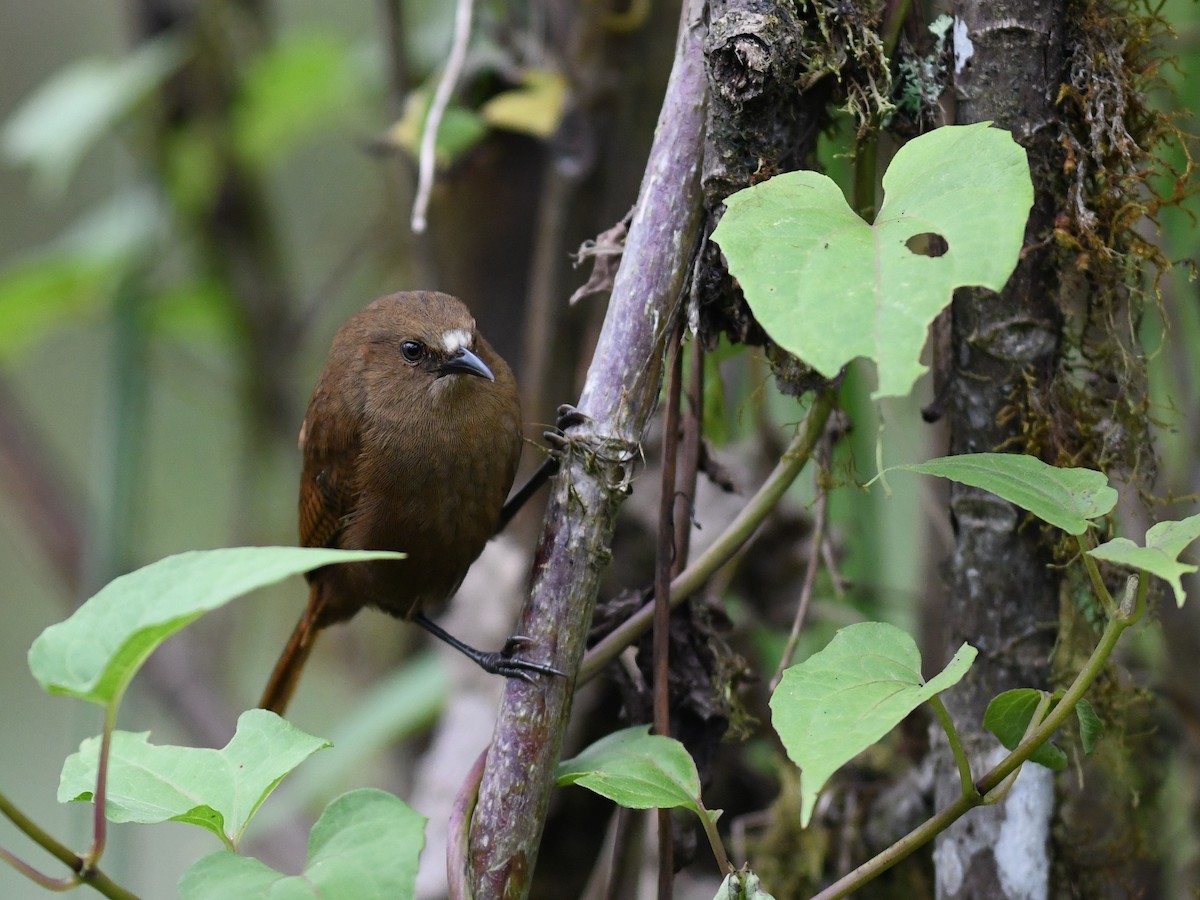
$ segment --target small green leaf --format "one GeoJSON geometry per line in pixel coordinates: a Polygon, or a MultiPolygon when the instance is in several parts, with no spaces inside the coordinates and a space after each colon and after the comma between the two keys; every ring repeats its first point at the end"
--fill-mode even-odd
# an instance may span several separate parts
{"type": "MultiPolygon", "coordinates": [[[[1026,733],[1035,712],[1043,697],[1043,692],[1033,689],[1013,689],[1000,694],[990,702],[985,713],[983,724],[1001,743],[1007,750],[1013,750],[1018,746],[1026,733]]],[[[1066,768],[1068,761],[1064,752],[1048,740],[1030,755],[1029,760],[1042,765],[1054,771],[1060,771],[1066,768]]],[[[1046,710],[1047,714],[1054,707],[1052,703],[1046,710]]]]}
{"type": "Polygon", "coordinates": [[[1079,723],[1081,743],[1085,754],[1089,755],[1093,753],[1096,744],[1103,734],[1103,724],[1090,703],[1085,699],[1080,699],[1075,710],[1079,723]]]}
{"type": "Polygon", "coordinates": [[[1178,605],[1182,606],[1186,598],[1181,579],[1182,575],[1197,571],[1198,566],[1178,562],[1178,557],[1185,548],[1200,536],[1200,514],[1178,521],[1167,521],[1156,524],[1146,532],[1146,547],[1140,547],[1126,538],[1116,538],[1088,552],[1095,558],[1146,571],[1168,582],[1172,588],[1178,605]]]}
{"type": "Polygon", "coordinates": [[[1105,516],[1115,507],[1118,496],[1103,473],[1083,468],[1057,468],[1028,455],[993,453],[975,453],[938,458],[918,464],[896,466],[891,468],[937,476],[987,490],[1073,535],[1083,534],[1090,525],[1089,520],[1105,516]]]}
{"type": "Polygon", "coordinates": [[[885,735],[920,704],[958,682],[968,670],[978,651],[964,643],[943,671],[926,683],[922,677],[920,654],[910,635],[886,623],[861,623],[841,629],[824,649],[786,671],[770,701],[773,723],[789,756],[802,769],[801,826],[808,825],[818,792],[835,770],[885,735]]]}
{"type": "Polygon", "coordinates": [[[234,118],[234,141],[240,156],[261,169],[284,157],[304,140],[344,119],[356,96],[355,70],[348,49],[324,33],[294,33],[257,58],[246,74],[234,118]]]}
{"type": "Polygon", "coordinates": [[[0,135],[0,151],[9,161],[30,166],[43,189],[61,192],[81,159],[98,139],[113,128],[152,90],[178,68],[185,58],[184,46],[175,36],[165,35],[143,43],[116,61],[94,59],[79,61],[61,70],[41,85],[11,116],[0,135]]]}
{"type": "MultiPolygon", "coordinates": [[[[213,832],[231,847],[236,849],[251,817],[284,776],[317,751],[331,744],[301,731],[273,713],[255,709],[241,714],[234,737],[222,750],[153,745],[148,742],[149,733],[114,732],[110,754],[105,815],[111,821],[149,824],[171,820],[194,824],[213,832]]],[[[57,795],[60,802],[93,799],[100,737],[85,739],[78,752],[66,758],[57,795]]]]}
{"type": "Polygon", "coordinates": [[[878,373],[877,397],[906,395],[925,368],[919,361],[929,324],[950,302],[955,288],[972,284],[1000,291],[1017,263],[1034,194],[1025,152],[1007,132],[980,124],[942,127],[909,141],[897,152],[882,181],[886,197],[873,226],[866,223],[847,204],[835,182],[813,171],[787,172],[727,197],[726,213],[713,234],[756,317],[773,340],[830,378],[857,356],[875,360],[878,373]]]}
{"type": "Polygon", "coordinates": [[[774,897],[763,888],[758,875],[744,865],[741,869],[729,873],[714,896],[714,900],[774,900],[774,897]]]}
{"type": "Polygon", "coordinates": [[[206,612],[219,607],[248,592],[324,565],[357,560],[401,558],[404,554],[291,547],[242,547],[180,553],[163,559],[111,581],[65,621],[49,627],[34,641],[29,652],[30,670],[46,691],[105,705],[117,702],[143,662],[162,642],[206,612]]]}
{"type": "Polygon", "coordinates": [[[561,121],[566,102],[567,92],[567,81],[560,73],[544,70],[530,70],[524,74],[520,88],[503,92],[488,100],[480,109],[483,120],[493,127],[527,134],[546,140],[555,133],[561,121]]]}
{"type": "Polygon", "coordinates": [[[256,860],[225,850],[203,857],[184,873],[179,882],[180,900],[334,900],[405,900],[414,896],[418,859],[424,844],[425,818],[392,795],[378,790],[360,789],[337,798],[324,811],[311,832],[306,865],[303,874],[289,877],[256,860]]]}
{"type": "Polygon", "coordinates": [[[560,785],[575,784],[585,787],[625,807],[638,809],[686,807],[703,816],[699,777],[693,760],[680,742],[671,738],[649,734],[650,725],[639,725],[616,732],[596,742],[572,759],[561,762],[555,774],[560,785]]]}

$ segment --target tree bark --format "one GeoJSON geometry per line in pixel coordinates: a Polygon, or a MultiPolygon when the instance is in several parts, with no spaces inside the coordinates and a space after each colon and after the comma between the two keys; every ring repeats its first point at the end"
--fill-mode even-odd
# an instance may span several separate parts
{"type": "MultiPolygon", "coordinates": [[[[1007,287],[998,295],[982,290],[959,291],[952,306],[951,452],[955,454],[1010,449],[1031,417],[1022,401],[1026,391],[1043,391],[1053,375],[1059,340],[1059,319],[1055,305],[1058,274],[1050,248],[1037,246],[1053,228],[1056,205],[1053,174],[1062,170],[1054,101],[1066,69],[1062,43],[1064,2],[961,0],[955,4],[954,80],[959,124],[990,120],[1011,131],[1028,153],[1036,196],[1026,231],[1026,251],[1007,287]]],[[[953,484],[950,505],[957,540],[951,563],[946,630],[951,651],[966,640],[978,648],[979,658],[964,682],[945,699],[977,773],[987,770],[1003,754],[999,744],[981,725],[989,700],[1006,689],[1049,685],[1057,615],[1058,579],[1040,542],[1040,529],[1015,507],[979,489],[953,484]]],[[[1003,802],[973,811],[939,838],[934,854],[938,898],[1045,898],[1050,881],[1049,839],[1054,805],[1053,779],[1047,769],[1028,764],[1003,802]]],[[[947,755],[936,788],[938,808],[950,802],[962,789],[947,755]]]]}
{"type": "Polygon", "coordinates": [[[568,677],[541,680],[531,685],[513,679],[507,683],[472,822],[467,865],[475,897],[522,897],[528,894],[574,689],[574,683],[612,534],[615,511],[628,490],[632,469],[661,385],[664,344],[680,311],[681,293],[699,233],[701,219],[700,172],[706,88],[702,49],[701,0],[690,0],[684,5],[674,66],[630,231],[603,327],[578,408],[589,421],[568,431],[569,451],[555,480],[534,565],[534,585],[518,629],[568,677]]]}

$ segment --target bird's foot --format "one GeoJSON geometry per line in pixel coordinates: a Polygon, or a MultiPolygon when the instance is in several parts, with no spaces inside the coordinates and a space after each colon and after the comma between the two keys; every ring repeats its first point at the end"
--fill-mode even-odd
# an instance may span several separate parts
{"type": "Polygon", "coordinates": [[[552,455],[560,458],[565,455],[571,444],[571,439],[566,433],[570,428],[591,423],[591,418],[571,404],[563,404],[558,407],[555,428],[543,432],[543,437],[550,446],[552,455]]]}
{"type": "Polygon", "coordinates": [[[485,671],[509,678],[518,678],[528,683],[534,683],[534,674],[564,677],[564,673],[550,665],[531,661],[515,655],[521,650],[533,644],[531,639],[522,635],[515,635],[510,637],[500,651],[488,653],[480,652],[475,660],[485,671]]]}
{"type": "Polygon", "coordinates": [[[413,622],[460,652],[491,674],[498,674],[508,678],[518,678],[533,684],[533,674],[551,675],[563,677],[564,673],[546,664],[526,660],[515,655],[520,650],[533,644],[531,639],[522,635],[515,635],[509,638],[501,650],[494,652],[485,652],[471,646],[452,635],[423,614],[419,613],[413,618],[413,622]]]}

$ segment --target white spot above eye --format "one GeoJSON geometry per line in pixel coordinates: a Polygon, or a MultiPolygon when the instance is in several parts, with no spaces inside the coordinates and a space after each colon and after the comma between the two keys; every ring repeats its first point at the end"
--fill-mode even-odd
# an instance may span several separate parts
{"type": "Polygon", "coordinates": [[[470,348],[472,341],[472,335],[467,329],[451,329],[446,331],[442,335],[442,343],[446,353],[452,354],[463,348],[470,348]]]}

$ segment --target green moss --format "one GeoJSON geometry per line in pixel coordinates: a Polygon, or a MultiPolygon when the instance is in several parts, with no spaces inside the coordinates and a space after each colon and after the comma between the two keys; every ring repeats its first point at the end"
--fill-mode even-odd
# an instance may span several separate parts
{"type": "Polygon", "coordinates": [[[823,79],[830,78],[836,82],[835,101],[854,118],[860,140],[894,110],[892,76],[880,32],[880,7],[864,0],[842,0],[830,3],[801,0],[797,4],[797,12],[805,23],[804,36],[800,50],[803,62],[800,79],[800,90],[807,90],[823,79]]]}
{"type": "Polygon", "coordinates": [[[1096,467],[1144,489],[1153,481],[1155,465],[1150,442],[1145,360],[1136,337],[1146,301],[1159,301],[1158,281],[1170,266],[1145,221],[1156,224],[1162,207],[1180,202],[1192,188],[1193,165],[1187,148],[1192,138],[1180,131],[1171,115],[1154,108],[1148,95],[1164,86],[1160,72],[1169,61],[1161,48],[1172,33],[1167,22],[1140,0],[1072,0],[1067,11],[1068,76],[1058,95],[1062,172],[1057,174],[1057,212],[1051,241],[1062,274],[1059,307],[1064,313],[1063,347],[1049,393],[1040,401],[1044,433],[1036,436],[1039,453],[1054,463],[1096,467]],[[1182,170],[1172,163],[1174,157],[1186,160],[1182,170]]]}

